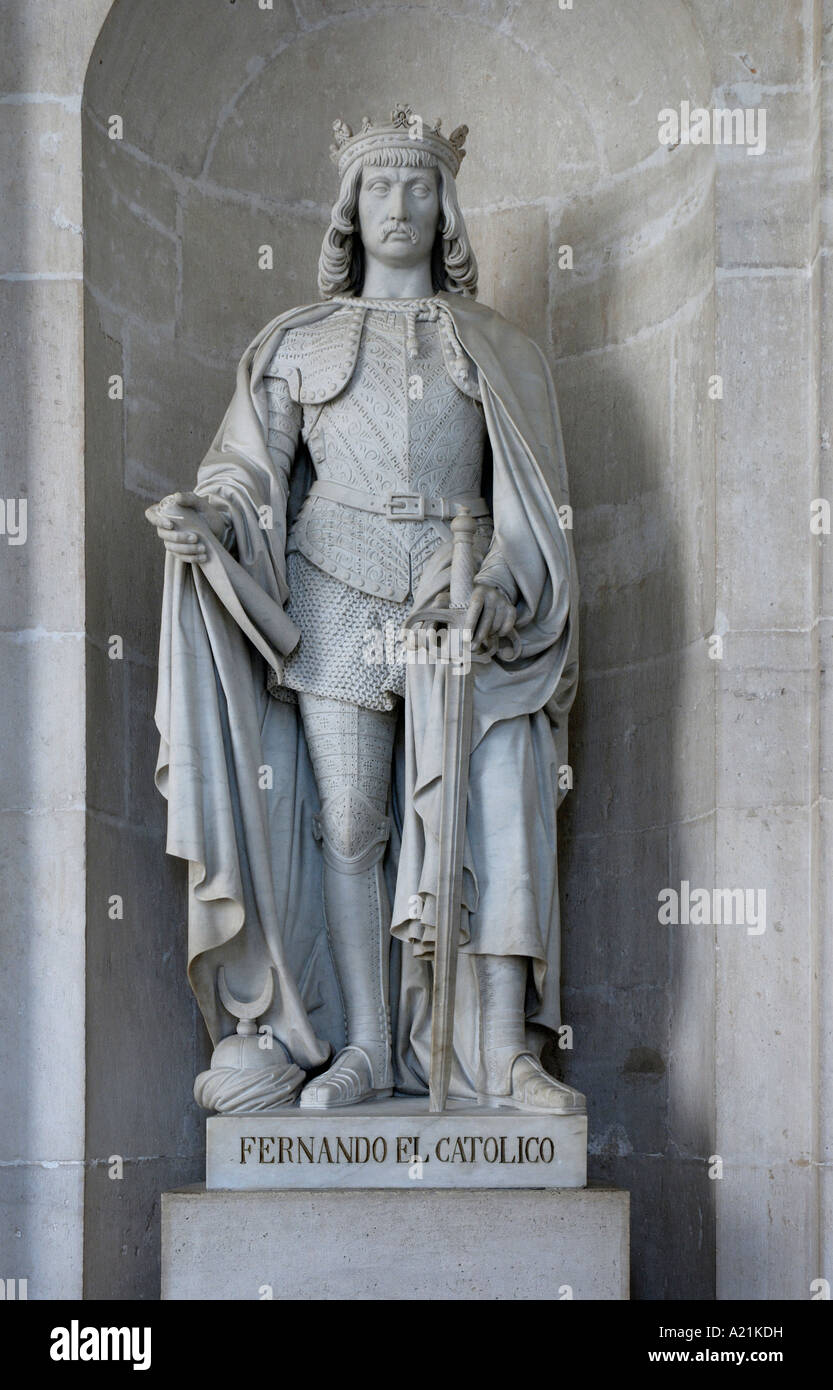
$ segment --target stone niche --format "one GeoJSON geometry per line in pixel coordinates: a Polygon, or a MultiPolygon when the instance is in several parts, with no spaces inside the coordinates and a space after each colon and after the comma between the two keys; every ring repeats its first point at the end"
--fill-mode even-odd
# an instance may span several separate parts
{"type": "Polygon", "coordinates": [[[714,161],[710,148],[661,148],[657,112],[681,99],[708,104],[711,72],[686,6],[676,0],[598,0],[563,11],[551,0],[362,0],[276,0],[269,10],[250,0],[133,0],[113,6],[90,61],[83,110],[86,331],[88,708],[88,1154],[122,1154],[128,1181],[109,1182],[105,1163],[89,1168],[85,1230],[88,1297],[157,1296],[159,1192],[203,1176],[203,1125],[190,1093],[207,1048],[184,974],[184,900],[181,866],[165,862],[163,804],[152,783],[157,744],[152,715],[163,555],[142,514],[149,501],[190,481],[230,399],[238,356],[260,326],[282,309],[314,299],[317,253],[336,185],[328,156],[332,121],[387,113],[396,101],[471,131],[458,189],[481,267],[481,297],[521,325],[547,352],[561,399],[583,599],[583,679],[572,727],[573,788],[560,821],[565,1014],[574,1046],[554,1059],[590,1099],[590,1175],[633,1193],[633,1296],[710,1298],[715,1290],[712,1189],[679,1155],[708,1155],[713,1116],[711,941],[677,943],[656,927],[657,888],[685,877],[709,883],[713,848],[698,822],[713,806],[714,672],[701,654],[712,623],[714,454],[707,382],[713,369],[714,161]],[[101,906],[118,891],[126,907],[118,937],[101,906]],[[687,1232],[699,1234],[684,1268],[675,1254],[687,1232]],[[111,635],[124,638],[124,661],[108,659],[111,635]],[[124,399],[112,399],[107,383],[118,374],[124,399]],[[273,247],[274,269],[261,269],[264,246],[273,247]]]}

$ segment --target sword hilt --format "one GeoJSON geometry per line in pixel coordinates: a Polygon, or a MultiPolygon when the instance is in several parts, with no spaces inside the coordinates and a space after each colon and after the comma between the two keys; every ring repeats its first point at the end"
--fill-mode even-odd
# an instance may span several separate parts
{"type": "Polygon", "coordinates": [[[466,609],[469,604],[474,584],[475,569],[473,547],[477,524],[475,519],[467,507],[461,505],[450,524],[453,540],[450,587],[450,604],[451,608],[466,609]]]}

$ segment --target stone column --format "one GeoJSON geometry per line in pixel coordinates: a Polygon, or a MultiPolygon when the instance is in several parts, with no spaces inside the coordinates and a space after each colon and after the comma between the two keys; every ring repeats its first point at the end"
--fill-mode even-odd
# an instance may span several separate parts
{"type": "Polygon", "coordinates": [[[718,664],[716,886],[766,889],[766,931],[755,937],[737,927],[717,929],[715,971],[716,1154],[723,1160],[723,1178],[717,1182],[717,1297],[725,1299],[808,1299],[812,1280],[832,1273],[821,1252],[823,1224],[820,1206],[820,1052],[830,975],[830,911],[822,912],[820,861],[820,650],[831,625],[819,622],[822,563],[830,575],[830,541],[810,534],[811,501],[832,488],[820,483],[821,278],[819,161],[822,0],[719,5],[710,0],[690,0],[714,64],[714,106],[766,109],[767,153],[750,157],[745,148],[718,148],[718,364],[725,395],[717,410],[717,630],[723,636],[723,658],[718,664]]]}
{"type": "Polygon", "coordinates": [[[5,597],[0,647],[0,698],[3,707],[2,874],[5,900],[0,1024],[7,1060],[0,1074],[0,1213],[0,1274],[28,1281],[28,1298],[70,1298],[81,1293],[84,1177],[85,783],[82,237],[80,108],[87,62],[110,0],[66,0],[62,5],[6,3],[0,16],[0,130],[2,134],[0,201],[4,253],[0,274],[0,390],[3,400],[5,535],[0,536],[0,585],[5,597]],[[25,534],[10,534],[25,505],[25,534]]]}
{"type": "MultiPolygon", "coordinates": [[[[833,1284],[833,1030],[829,1000],[830,982],[833,978],[833,674],[833,535],[828,534],[819,541],[821,570],[818,649],[821,670],[819,733],[820,762],[819,781],[819,921],[821,934],[818,965],[818,999],[825,1004],[820,1022],[819,1063],[819,1190],[820,1224],[818,1275],[833,1284]]],[[[820,82],[820,193],[819,260],[821,320],[819,495],[833,507],[833,0],[824,0],[822,15],[822,40],[820,82]]]]}

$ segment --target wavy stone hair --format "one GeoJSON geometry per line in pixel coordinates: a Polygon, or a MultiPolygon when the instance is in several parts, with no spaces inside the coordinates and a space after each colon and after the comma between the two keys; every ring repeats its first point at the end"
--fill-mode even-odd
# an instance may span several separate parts
{"type": "Polygon", "coordinates": [[[370,153],[352,165],[345,173],[319,258],[318,287],[323,299],[360,293],[364,275],[364,252],[358,230],[358,203],[362,169],[369,166],[382,167],[402,166],[434,168],[438,171],[439,212],[438,227],[431,258],[433,290],[476,296],[478,276],[477,265],[457,199],[455,181],[434,156],[424,151],[383,147],[370,153]]]}

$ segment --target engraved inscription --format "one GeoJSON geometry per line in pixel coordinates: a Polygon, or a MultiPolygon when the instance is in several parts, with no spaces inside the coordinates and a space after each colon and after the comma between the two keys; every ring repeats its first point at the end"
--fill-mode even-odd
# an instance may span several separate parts
{"type": "Polygon", "coordinates": [[[398,1135],[390,1144],[384,1136],[351,1135],[339,1137],[306,1135],[266,1136],[244,1135],[240,1137],[239,1165],[328,1164],[412,1164],[419,1156],[422,1163],[433,1161],[448,1164],[480,1165],[552,1164],[556,1159],[556,1147],[551,1137],[532,1134],[490,1135],[442,1135],[430,1144],[428,1153],[421,1155],[419,1135],[398,1135]]]}

